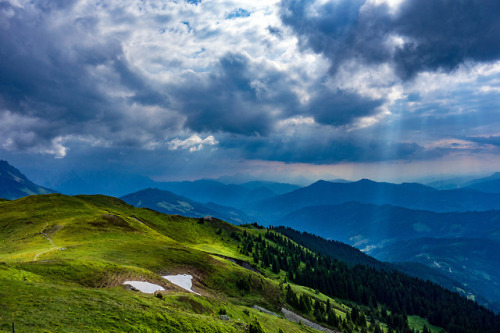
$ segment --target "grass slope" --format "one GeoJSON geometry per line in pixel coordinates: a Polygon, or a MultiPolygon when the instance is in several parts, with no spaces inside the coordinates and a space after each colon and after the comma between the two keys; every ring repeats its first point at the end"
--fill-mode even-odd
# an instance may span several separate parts
{"type": "MultiPolygon", "coordinates": [[[[144,208],[135,208],[115,198],[103,196],[66,196],[58,194],[47,194],[0,202],[0,331],[9,332],[14,321],[18,332],[87,332],[100,331],[123,332],[248,332],[255,321],[259,321],[266,332],[314,332],[309,327],[251,309],[254,304],[278,313],[284,302],[283,281],[286,272],[274,273],[269,269],[258,267],[264,275],[245,269],[225,257],[235,258],[252,263],[252,258],[241,253],[238,238],[245,232],[256,236],[266,231],[258,229],[250,229],[232,225],[217,219],[200,219],[166,215],[144,208]],[[125,280],[142,280],[160,285],[167,290],[158,295],[144,294],[122,286],[125,280]],[[189,293],[165,280],[161,275],[178,273],[193,274],[193,289],[202,295],[189,293]],[[225,312],[230,320],[222,320],[219,315],[225,312]],[[241,289],[241,280],[246,281],[248,289],[241,289]]],[[[351,311],[349,306],[308,288],[290,284],[300,294],[325,302],[329,301],[339,317],[346,319],[351,311]]],[[[354,327],[353,332],[361,331],[354,327]]]]}
{"type": "Polygon", "coordinates": [[[297,324],[249,309],[254,303],[273,309],[280,294],[278,282],[253,273],[229,261],[212,255],[214,253],[235,257],[242,257],[237,251],[237,242],[229,236],[229,232],[242,230],[219,220],[201,220],[161,214],[151,210],[134,208],[117,199],[103,196],[82,196],[70,197],[57,194],[25,197],[24,199],[0,203],[0,310],[0,331],[9,331],[13,320],[19,332],[57,331],[64,332],[117,331],[220,332],[237,332],[246,331],[250,322],[256,317],[268,331],[302,332],[311,330],[297,324]],[[134,279],[157,283],[167,290],[161,298],[128,290],[121,283],[134,279]],[[194,275],[194,289],[204,296],[198,296],[186,292],[160,277],[167,273],[188,273],[194,275]],[[262,286],[245,296],[236,285],[239,276],[250,276],[262,286]],[[218,313],[221,308],[225,308],[230,321],[221,320],[218,313]]]}

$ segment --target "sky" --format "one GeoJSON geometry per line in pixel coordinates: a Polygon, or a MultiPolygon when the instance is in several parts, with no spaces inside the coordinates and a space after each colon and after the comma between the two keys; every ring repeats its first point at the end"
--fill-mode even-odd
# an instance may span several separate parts
{"type": "Polygon", "coordinates": [[[500,171],[500,2],[496,0],[251,0],[179,0],[175,1],[89,0],[0,0],[0,159],[6,159],[36,181],[53,186],[76,175],[138,175],[160,181],[221,177],[227,175],[304,183],[320,179],[357,179],[398,180],[500,171]]]}

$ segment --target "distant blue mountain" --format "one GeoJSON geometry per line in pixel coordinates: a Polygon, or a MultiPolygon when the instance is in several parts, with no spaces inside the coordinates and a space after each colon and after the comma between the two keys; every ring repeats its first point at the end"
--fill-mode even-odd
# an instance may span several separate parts
{"type": "Polygon", "coordinates": [[[433,181],[426,184],[427,185],[440,190],[455,189],[470,189],[488,193],[500,193],[500,172],[497,172],[489,176],[480,178],[474,178],[470,176],[457,177],[453,178],[433,181]]]}
{"type": "Polygon", "coordinates": [[[488,193],[500,193],[500,172],[497,172],[488,177],[473,180],[465,184],[464,187],[470,189],[476,190],[488,193]]]}
{"type": "MultiPolygon", "coordinates": [[[[414,261],[402,262],[382,262],[356,249],[341,242],[331,240],[327,240],[319,236],[306,232],[302,232],[286,227],[273,227],[274,230],[290,238],[299,244],[319,253],[323,254],[352,266],[359,265],[367,265],[376,269],[382,269],[389,271],[396,269],[424,280],[429,280],[442,286],[450,290],[458,292],[465,296],[469,296],[473,295],[479,303],[493,308],[495,305],[490,298],[484,296],[477,291],[468,287],[463,281],[459,282],[450,277],[448,273],[436,269],[414,261]]],[[[460,275],[455,277],[462,278],[460,275]]]]}
{"type": "Polygon", "coordinates": [[[12,166],[6,161],[0,160],[0,198],[11,200],[16,199],[30,195],[41,194],[54,193],[55,191],[36,184],[31,181],[23,174],[19,170],[12,166]]]}
{"type": "Polygon", "coordinates": [[[221,205],[231,206],[239,208],[247,207],[251,203],[273,197],[280,193],[285,193],[289,190],[295,190],[298,186],[287,184],[259,181],[245,183],[240,185],[232,184],[226,184],[213,180],[201,179],[203,180],[191,181],[173,182],[157,183],[156,187],[166,190],[202,203],[214,202],[221,205]]]}
{"type": "Polygon", "coordinates": [[[463,237],[487,238],[500,241],[500,210],[495,210],[480,212],[454,212],[438,213],[429,211],[417,210],[387,205],[380,206],[355,202],[349,202],[336,205],[312,206],[301,208],[286,215],[273,223],[275,225],[283,225],[299,230],[317,234],[325,238],[338,240],[362,249],[367,248],[379,247],[390,242],[426,237],[442,238],[463,237]]]}
{"type": "Polygon", "coordinates": [[[491,240],[466,238],[439,239],[429,238],[422,238],[392,243],[382,248],[374,249],[370,254],[380,260],[392,262],[402,262],[402,261],[419,263],[431,268],[471,289],[487,299],[480,302],[500,313],[500,242],[491,240]]]}
{"type": "Polygon", "coordinates": [[[164,213],[174,215],[180,215],[190,217],[199,217],[212,216],[236,224],[247,223],[252,221],[242,212],[234,208],[213,204],[203,204],[175,194],[169,191],[150,188],[126,195],[120,198],[122,200],[136,207],[146,207],[164,213]]]}
{"type": "Polygon", "coordinates": [[[118,197],[126,194],[146,188],[155,187],[157,183],[149,178],[141,176],[107,171],[83,171],[77,170],[60,179],[54,180],[53,185],[59,192],[71,195],[84,194],[101,194],[118,197]]]}
{"type": "Polygon", "coordinates": [[[301,208],[290,213],[272,223],[315,234],[325,238],[340,241],[356,247],[382,261],[397,263],[397,268],[412,275],[431,280],[453,290],[457,290],[496,311],[500,312],[500,249],[500,210],[440,213],[386,205],[382,206],[353,202],[334,205],[310,206],[301,208]],[[459,286],[449,281],[458,281],[459,286]]]}
{"type": "Polygon", "coordinates": [[[297,189],[301,188],[301,186],[285,183],[274,182],[268,181],[252,181],[241,184],[240,185],[249,189],[254,190],[258,188],[266,188],[273,192],[275,195],[279,195],[293,191],[297,189]]]}
{"type": "Polygon", "coordinates": [[[235,206],[239,206],[239,204],[245,200],[250,190],[241,186],[232,184],[228,185],[214,180],[199,180],[195,181],[167,182],[158,184],[159,188],[173,192],[177,194],[202,203],[212,202],[223,205],[235,206]]]}
{"type": "Polygon", "coordinates": [[[319,181],[311,185],[291,192],[258,202],[251,207],[254,214],[260,214],[261,219],[275,220],[295,210],[308,206],[331,205],[353,201],[369,204],[382,205],[390,205],[439,212],[464,211],[482,211],[494,209],[500,209],[500,194],[486,193],[468,189],[450,190],[440,191],[430,187],[416,183],[395,184],[379,182],[364,179],[356,182],[346,183],[335,183],[323,181],[319,181]]]}
{"type": "Polygon", "coordinates": [[[276,219],[266,222],[275,225],[281,225],[316,234],[325,238],[344,242],[363,250],[378,259],[392,262],[407,261],[414,263],[398,264],[398,268],[421,278],[427,277],[449,288],[450,284],[441,275],[461,284],[459,290],[495,311],[500,311],[500,282],[500,257],[500,194],[486,193],[468,189],[440,191],[420,184],[389,184],[363,180],[358,182],[343,184],[321,181],[304,188],[260,202],[254,208],[254,212],[260,209],[276,219]],[[428,270],[436,270],[436,276],[428,270]],[[425,265],[426,269],[416,264],[425,265]]]}
{"type": "Polygon", "coordinates": [[[472,176],[455,176],[457,177],[439,179],[426,182],[422,183],[424,184],[439,190],[446,190],[457,189],[461,188],[467,183],[474,179],[474,177],[472,176]]]}
{"type": "Polygon", "coordinates": [[[266,199],[300,188],[299,186],[290,184],[266,181],[253,181],[241,184],[227,184],[213,179],[204,179],[193,181],[158,182],[144,176],[106,171],[86,171],[76,170],[71,173],[52,181],[51,185],[60,192],[71,195],[84,194],[103,194],[118,197],[147,188],[156,188],[169,191],[201,203],[212,202],[221,205],[227,206],[244,207],[253,202],[266,199]]]}

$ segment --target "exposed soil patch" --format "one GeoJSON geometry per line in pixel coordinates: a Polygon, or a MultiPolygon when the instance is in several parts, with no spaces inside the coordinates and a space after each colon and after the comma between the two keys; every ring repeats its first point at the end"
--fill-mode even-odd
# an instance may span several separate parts
{"type": "Polygon", "coordinates": [[[118,216],[111,214],[102,214],[101,219],[89,222],[89,224],[99,229],[100,230],[104,230],[116,227],[123,230],[124,231],[138,231],[130,225],[122,218],[118,216]]]}

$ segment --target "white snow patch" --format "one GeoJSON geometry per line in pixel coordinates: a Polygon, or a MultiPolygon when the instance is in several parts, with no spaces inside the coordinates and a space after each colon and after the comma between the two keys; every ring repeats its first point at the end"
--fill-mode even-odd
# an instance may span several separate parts
{"type": "Polygon", "coordinates": [[[172,283],[184,289],[199,295],[201,295],[192,290],[192,275],[184,274],[180,274],[178,275],[173,275],[161,276],[166,279],[172,283]]]}
{"type": "Polygon", "coordinates": [[[164,288],[158,285],[147,282],[137,281],[125,281],[124,284],[129,285],[130,285],[136,289],[144,293],[152,294],[156,291],[161,291],[165,290],[164,288]]]}

